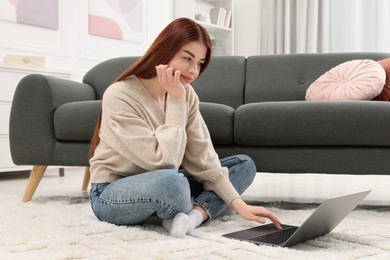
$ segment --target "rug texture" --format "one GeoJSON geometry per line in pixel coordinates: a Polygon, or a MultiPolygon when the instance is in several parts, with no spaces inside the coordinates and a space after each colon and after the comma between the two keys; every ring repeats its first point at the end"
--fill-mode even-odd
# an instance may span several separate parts
{"type": "MultiPolygon", "coordinates": [[[[143,226],[117,226],[97,220],[90,209],[88,197],[37,197],[32,202],[24,203],[20,202],[20,197],[0,196],[1,200],[0,209],[0,259],[184,259],[366,259],[390,259],[390,218],[388,209],[356,209],[330,234],[304,243],[292,248],[284,248],[268,246],[259,246],[245,242],[238,241],[222,238],[222,234],[258,225],[257,223],[245,221],[237,215],[224,216],[199,227],[188,236],[181,239],[168,236],[166,232],[162,227],[150,224],[143,226]]],[[[312,208],[296,206],[288,209],[281,204],[266,205],[275,212],[284,223],[299,225],[307,218],[314,209],[312,208]]]]}

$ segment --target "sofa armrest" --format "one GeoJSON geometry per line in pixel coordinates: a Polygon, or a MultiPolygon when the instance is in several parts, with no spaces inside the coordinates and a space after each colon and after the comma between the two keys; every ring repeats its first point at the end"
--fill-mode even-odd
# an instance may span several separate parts
{"type": "Polygon", "coordinates": [[[32,74],[23,78],[19,83],[16,89],[11,107],[9,131],[10,146],[12,158],[15,164],[20,165],[48,165],[53,164],[54,160],[55,148],[56,141],[53,123],[53,115],[56,108],[63,104],[71,102],[96,99],[96,94],[92,86],[82,83],[78,83],[73,81],[37,74],[32,74]]]}
{"type": "Polygon", "coordinates": [[[223,104],[204,102],[200,102],[199,106],[200,112],[208,128],[213,144],[214,145],[230,145],[234,144],[233,135],[234,120],[234,116],[235,110],[231,107],[223,104]]]}

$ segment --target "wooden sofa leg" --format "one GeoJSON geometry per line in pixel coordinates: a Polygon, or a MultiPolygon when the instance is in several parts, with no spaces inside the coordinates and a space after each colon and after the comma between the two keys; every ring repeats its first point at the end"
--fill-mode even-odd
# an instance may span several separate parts
{"type": "Polygon", "coordinates": [[[22,199],[23,202],[27,202],[31,200],[41,180],[43,175],[45,172],[47,168],[47,166],[34,166],[30,174],[30,175],[25,191],[24,195],[22,199]]]}
{"type": "Polygon", "coordinates": [[[82,189],[83,191],[87,190],[89,184],[90,178],[90,173],[89,169],[91,168],[87,167],[86,167],[84,172],[84,176],[82,185],[82,189]]]}

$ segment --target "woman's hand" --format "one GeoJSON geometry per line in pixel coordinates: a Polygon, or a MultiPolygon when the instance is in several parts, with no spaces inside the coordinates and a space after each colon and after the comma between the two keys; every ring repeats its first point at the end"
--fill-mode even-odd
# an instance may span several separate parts
{"type": "Polygon", "coordinates": [[[173,68],[168,66],[169,65],[158,65],[157,67],[156,65],[156,70],[159,82],[162,88],[163,88],[167,91],[170,98],[174,99],[178,99],[185,100],[186,90],[180,79],[181,73],[179,70],[173,71],[173,68]]]}
{"type": "Polygon", "coordinates": [[[254,221],[258,222],[262,224],[266,223],[265,217],[271,220],[278,229],[282,229],[280,220],[278,219],[274,213],[261,206],[254,206],[246,204],[241,198],[237,198],[231,202],[231,206],[235,209],[240,216],[247,220],[254,221]]]}

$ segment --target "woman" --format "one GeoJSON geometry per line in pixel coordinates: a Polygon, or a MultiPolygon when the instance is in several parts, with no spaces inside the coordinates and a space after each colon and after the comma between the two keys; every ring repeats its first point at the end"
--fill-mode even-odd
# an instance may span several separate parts
{"type": "Polygon", "coordinates": [[[248,205],[239,197],[252,182],[256,173],[255,165],[249,157],[244,155],[233,156],[219,160],[211,142],[210,135],[199,111],[199,99],[190,84],[206,69],[211,57],[211,43],[207,31],[197,23],[187,18],[179,18],[170,23],[159,35],[144,55],[132,66],[125,71],[106,91],[103,96],[101,117],[97,125],[91,145],[90,155],[91,187],[91,203],[94,213],[100,220],[119,225],[138,225],[155,215],[162,220],[162,225],[172,236],[183,237],[205,221],[215,218],[230,206],[244,219],[265,223],[265,218],[269,218],[280,229],[280,222],[274,214],[262,207],[248,205]]]}

